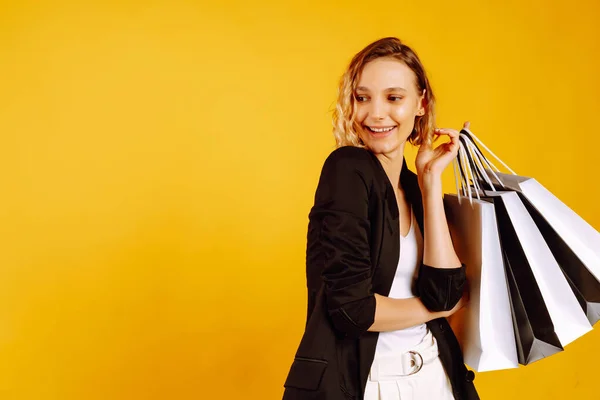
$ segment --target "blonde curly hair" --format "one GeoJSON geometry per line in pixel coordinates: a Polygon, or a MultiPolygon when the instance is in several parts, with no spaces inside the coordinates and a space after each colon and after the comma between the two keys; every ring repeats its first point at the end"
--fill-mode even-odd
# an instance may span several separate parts
{"type": "Polygon", "coordinates": [[[420,145],[427,142],[431,143],[433,132],[435,128],[435,97],[423,66],[416,52],[395,37],[385,37],[370,44],[354,56],[345,72],[340,79],[336,106],[333,112],[333,132],[336,142],[336,147],[349,146],[364,147],[364,144],[360,138],[358,132],[359,127],[354,119],[355,109],[355,101],[354,94],[364,66],[369,62],[379,58],[392,58],[402,62],[412,70],[416,77],[416,84],[418,92],[425,92],[424,100],[425,106],[425,115],[415,117],[415,126],[407,141],[414,145],[420,145]]]}

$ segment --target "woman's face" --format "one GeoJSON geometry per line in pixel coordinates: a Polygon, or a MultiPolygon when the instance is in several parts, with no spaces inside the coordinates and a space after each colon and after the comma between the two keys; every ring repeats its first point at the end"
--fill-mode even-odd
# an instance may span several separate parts
{"type": "Polygon", "coordinates": [[[423,99],[423,93],[419,93],[416,84],[416,77],[412,70],[400,61],[389,58],[380,58],[367,63],[364,67],[355,92],[355,120],[360,127],[359,136],[367,147],[376,154],[384,154],[388,155],[404,148],[404,143],[413,131],[416,116],[424,114],[423,99]]]}

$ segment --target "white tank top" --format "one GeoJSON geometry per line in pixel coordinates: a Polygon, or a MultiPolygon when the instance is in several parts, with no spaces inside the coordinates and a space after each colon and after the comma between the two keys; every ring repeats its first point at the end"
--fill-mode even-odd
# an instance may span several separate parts
{"type": "MultiPolygon", "coordinates": [[[[409,231],[406,237],[400,236],[400,253],[398,265],[389,295],[390,298],[404,299],[415,297],[413,290],[413,284],[417,277],[419,266],[421,265],[423,253],[423,239],[411,209],[411,223],[409,231]]],[[[423,323],[419,325],[396,331],[380,332],[378,338],[376,349],[375,357],[392,352],[402,352],[422,342],[427,333],[427,325],[423,323]]]]}

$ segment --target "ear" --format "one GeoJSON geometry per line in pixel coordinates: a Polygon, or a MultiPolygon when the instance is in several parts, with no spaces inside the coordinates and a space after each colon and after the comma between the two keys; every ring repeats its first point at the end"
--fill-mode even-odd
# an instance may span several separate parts
{"type": "Polygon", "coordinates": [[[417,116],[422,116],[425,114],[426,108],[426,101],[425,99],[426,89],[423,89],[421,96],[419,98],[418,103],[419,103],[417,112],[417,116]]]}

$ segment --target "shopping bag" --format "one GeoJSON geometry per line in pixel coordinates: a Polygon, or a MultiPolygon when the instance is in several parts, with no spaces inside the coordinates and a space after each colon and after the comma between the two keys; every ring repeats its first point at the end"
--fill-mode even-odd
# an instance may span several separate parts
{"type": "Polygon", "coordinates": [[[572,258],[570,253],[572,252],[586,268],[600,282],[600,233],[536,180],[532,178],[518,175],[493,153],[474,135],[467,129],[462,129],[460,136],[461,146],[466,155],[464,158],[475,171],[473,180],[476,185],[489,189],[513,190],[522,194],[539,214],[568,247],[568,258],[572,258]],[[477,144],[481,145],[512,174],[501,173],[499,169],[486,157],[482,153],[477,144]]]}
{"type": "MultiPolygon", "coordinates": [[[[533,178],[496,172],[496,174],[506,189],[514,190],[521,193],[545,220],[593,275],[600,281],[600,233],[548,190],[533,178]]],[[[495,177],[492,181],[496,185],[500,184],[495,177]]]]}
{"type": "Polygon", "coordinates": [[[504,259],[511,302],[513,323],[515,330],[516,347],[519,363],[525,365],[564,350],[555,332],[553,324],[533,275],[526,269],[518,269],[513,272],[513,268],[505,252],[503,251],[504,259]],[[519,291],[519,286],[523,287],[523,292],[519,291]]]}
{"type": "Polygon", "coordinates": [[[506,270],[519,363],[528,364],[562,350],[564,346],[589,331],[598,317],[598,286],[600,271],[600,263],[595,262],[600,252],[599,233],[533,179],[518,176],[468,130],[461,130],[459,154],[454,164],[457,183],[458,200],[467,196],[470,203],[474,203],[476,198],[494,202],[506,270]],[[473,140],[474,139],[514,175],[503,174],[483,155],[473,140]],[[547,210],[553,210],[552,218],[546,218],[547,210]],[[570,237],[562,238],[567,231],[570,237]]]}
{"type": "MultiPolygon", "coordinates": [[[[553,326],[561,345],[565,346],[591,330],[592,328],[576,297],[540,231],[517,193],[513,191],[486,193],[494,203],[500,235],[501,243],[508,260],[508,265],[514,276],[523,302],[531,294],[540,293],[544,301],[553,326]]],[[[531,310],[526,310],[532,324],[537,312],[533,305],[531,310]]],[[[548,326],[534,327],[534,331],[545,332],[550,331],[548,326]]]]}
{"type": "Polygon", "coordinates": [[[459,259],[467,265],[467,279],[469,283],[470,300],[467,306],[460,310],[451,317],[450,323],[460,343],[466,364],[478,372],[514,368],[518,367],[517,349],[516,345],[508,286],[494,207],[494,205],[486,201],[474,200],[472,204],[466,201],[459,201],[457,195],[445,194],[444,203],[452,240],[459,259]]]}
{"type": "Polygon", "coordinates": [[[532,205],[522,193],[518,193],[520,197],[541,233],[558,263],[590,323],[593,325],[600,319],[600,281],[588,270],[583,262],[568,245],[564,240],[533,205],[532,205]]]}
{"type": "MultiPolygon", "coordinates": [[[[474,171],[472,180],[487,189],[516,190],[551,250],[589,321],[593,326],[600,318],[600,233],[591,226],[538,182],[532,178],[516,175],[511,169],[512,175],[493,171],[492,165],[473,141],[478,139],[468,131],[464,130],[460,140],[463,147],[468,149],[465,160],[474,171]]],[[[494,157],[510,170],[495,154],[494,157]]]]}

